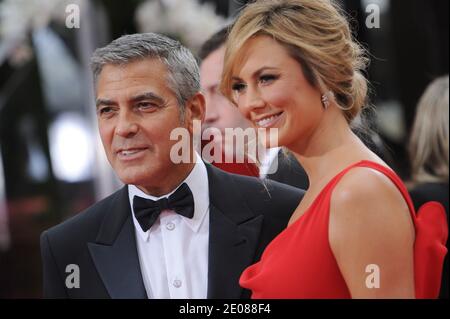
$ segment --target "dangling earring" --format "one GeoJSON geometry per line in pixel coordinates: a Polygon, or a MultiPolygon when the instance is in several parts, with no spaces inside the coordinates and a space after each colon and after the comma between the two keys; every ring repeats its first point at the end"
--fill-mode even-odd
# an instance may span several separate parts
{"type": "Polygon", "coordinates": [[[327,92],[323,94],[322,93],[321,100],[322,104],[324,109],[326,110],[329,107],[330,103],[329,97],[330,93],[332,95],[334,94],[330,91],[327,92]]]}

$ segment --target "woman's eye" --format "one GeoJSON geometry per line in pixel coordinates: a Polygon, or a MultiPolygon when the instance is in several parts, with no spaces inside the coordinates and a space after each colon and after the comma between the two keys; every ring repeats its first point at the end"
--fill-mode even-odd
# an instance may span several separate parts
{"type": "Polygon", "coordinates": [[[269,83],[277,79],[279,77],[275,75],[273,75],[267,74],[269,75],[264,75],[260,76],[260,83],[264,84],[269,83]]]}
{"type": "Polygon", "coordinates": [[[234,83],[232,86],[232,90],[236,92],[241,92],[244,88],[245,90],[245,84],[241,83],[234,83]]]}

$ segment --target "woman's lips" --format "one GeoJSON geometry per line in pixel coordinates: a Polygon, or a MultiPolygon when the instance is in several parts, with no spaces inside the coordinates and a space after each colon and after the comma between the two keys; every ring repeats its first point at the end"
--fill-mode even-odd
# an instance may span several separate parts
{"type": "Polygon", "coordinates": [[[278,121],[283,113],[284,112],[281,112],[279,113],[267,116],[264,117],[258,120],[253,121],[256,125],[257,126],[263,128],[269,128],[275,125],[278,121]]]}

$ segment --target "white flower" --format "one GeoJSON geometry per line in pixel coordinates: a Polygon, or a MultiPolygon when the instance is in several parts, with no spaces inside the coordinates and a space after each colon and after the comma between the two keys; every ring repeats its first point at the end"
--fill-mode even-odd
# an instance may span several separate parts
{"type": "Polygon", "coordinates": [[[163,7],[163,4],[159,1],[146,1],[139,6],[136,11],[135,15],[135,19],[141,32],[152,32],[161,33],[164,31],[170,30],[170,25],[168,25],[168,19],[165,17],[166,11],[163,7]]]}
{"type": "Polygon", "coordinates": [[[68,4],[80,4],[84,0],[5,0],[0,3],[0,36],[4,38],[20,36],[29,31],[41,28],[47,26],[51,20],[55,20],[61,22],[65,21],[65,9],[68,4]]]}
{"type": "MultiPolygon", "coordinates": [[[[20,48],[28,46],[27,41],[27,36],[30,31],[36,30],[45,27],[52,21],[64,23],[66,15],[65,9],[67,5],[72,4],[81,5],[86,0],[3,0],[0,4],[0,36],[2,40],[0,43],[0,64],[4,56],[17,55],[17,52],[25,52],[20,48]]],[[[21,55],[22,59],[26,55],[21,55]]]]}
{"type": "Polygon", "coordinates": [[[192,50],[197,51],[203,43],[215,32],[224,25],[226,20],[222,17],[216,14],[214,8],[211,4],[201,4],[196,0],[148,0],[139,6],[136,12],[135,17],[140,32],[153,32],[160,33],[175,37],[192,50]]]}

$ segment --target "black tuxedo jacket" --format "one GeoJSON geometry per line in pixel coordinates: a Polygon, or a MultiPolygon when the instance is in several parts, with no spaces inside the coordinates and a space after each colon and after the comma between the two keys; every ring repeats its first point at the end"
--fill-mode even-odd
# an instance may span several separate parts
{"type": "Polygon", "coordinates": [[[277,170],[273,173],[266,175],[267,178],[278,182],[296,187],[305,190],[309,188],[309,182],[308,177],[306,173],[303,168],[297,160],[292,154],[285,155],[281,149],[277,154],[278,164],[277,170]]]}
{"type": "MultiPolygon", "coordinates": [[[[43,266],[43,275],[44,297],[51,298],[147,298],[142,278],[136,244],[134,226],[132,220],[127,187],[123,188],[74,217],[44,232],[41,236],[41,247],[43,266]],[[70,263],[79,266],[79,288],[67,288],[65,283],[67,278],[74,271],[66,268],[70,263]]],[[[210,199],[209,257],[208,272],[208,285],[207,298],[247,298],[251,294],[239,286],[238,279],[245,268],[258,260],[267,244],[286,227],[289,218],[299,203],[303,195],[302,191],[292,187],[269,181],[263,184],[259,179],[226,173],[207,164],[210,199]]]]}

